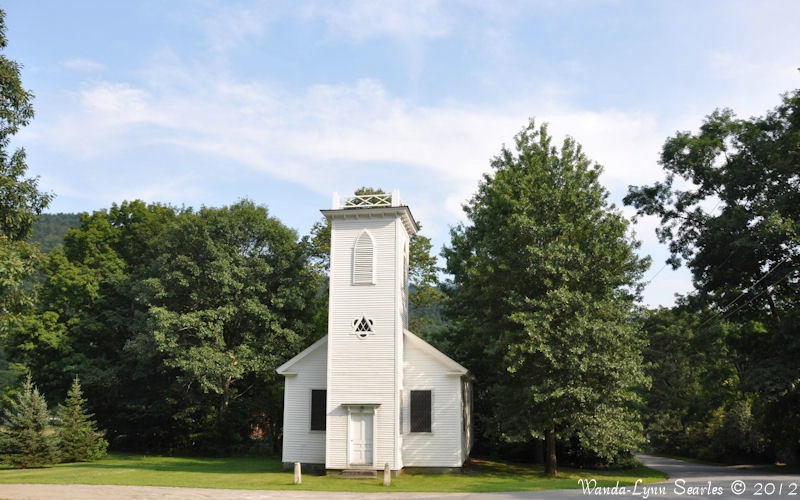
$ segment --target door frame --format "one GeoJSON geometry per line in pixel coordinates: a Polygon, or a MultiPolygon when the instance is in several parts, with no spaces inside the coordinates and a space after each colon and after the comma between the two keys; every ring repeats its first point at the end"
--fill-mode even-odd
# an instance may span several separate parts
{"type": "Polygon", "coordinates": [[[374,468],[376,456],[377,427],[376,422],[377,410],[378,404],[355,404],[353,405],[345,405],[347,409],[347,419],[346,462],[348,467],[365,467],[374,468]],[[372,435],[371,445],[368,451],[371,459],[369,463],[353,463],[351,439],[353,434],[352,416],[356,414],[368,416],[369,420],[367,424],[371,426],[371,437],[372,435]]]}

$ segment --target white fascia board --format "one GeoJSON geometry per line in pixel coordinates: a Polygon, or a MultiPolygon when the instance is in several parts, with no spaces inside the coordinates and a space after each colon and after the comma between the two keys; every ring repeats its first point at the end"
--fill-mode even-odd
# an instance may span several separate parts
{"type": "Polygon", "coordinates": [[[289,371],[295,364],[303,359],[321,346],[327,344],[327,334],[310,346],[280,366],[276,370],[277,373],[285,376],[296,376],[298,372],[289,371]]]}
{"type": "Polygon", "coordinates": [[[412,345],[428,355],[441,364],[445,366],[448,370],[447,374],[455,376],[463,376],[468,374],[468,370],[464,367],[446,355],[424,340],[414,334],[408,330],[404,330],[404,338],[408,340],[412,345]]]}

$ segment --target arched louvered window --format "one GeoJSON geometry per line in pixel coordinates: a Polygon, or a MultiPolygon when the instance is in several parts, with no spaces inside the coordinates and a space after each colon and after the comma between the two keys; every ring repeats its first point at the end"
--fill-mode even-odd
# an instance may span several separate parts
{"type": "Polygon", "coordinates": [[[357,238],[353,250],[353,284],[357,285],[370,284],[375,284],[375,252],[374,243],[371,235],[365,229],[357,238]]]}

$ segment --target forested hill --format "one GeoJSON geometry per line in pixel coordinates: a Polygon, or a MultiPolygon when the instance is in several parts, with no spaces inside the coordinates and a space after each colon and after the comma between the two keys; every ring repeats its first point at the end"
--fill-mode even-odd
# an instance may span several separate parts
{"type": "Polygon", "coordinates": [[[69,229],[80,225],[80,215],[71,213],[59,213],[55,214],[41,214],[33,229],[30,242],[38,244],[42,252],[49,252],[56,248],[60,248],[63,244],[63,239],[69,229]]]}

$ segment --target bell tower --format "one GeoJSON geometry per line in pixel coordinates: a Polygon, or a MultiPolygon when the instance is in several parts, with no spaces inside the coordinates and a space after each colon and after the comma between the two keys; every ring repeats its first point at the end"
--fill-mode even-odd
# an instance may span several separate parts
{"type": "Polygon", "coordinates": [[[419,228],[408,207],[401,203],[398,190],[388,194],[373,194],[342,198],[334,193],[332,209],[322,211],[331,224],[331,238],[327,370],[326,437],[326,469],[382,468],[387,462],[394,471],[402,468],[401,395],[403,388],[403,334],[408,325],[408,267],[410,238],[419,228]]]}

